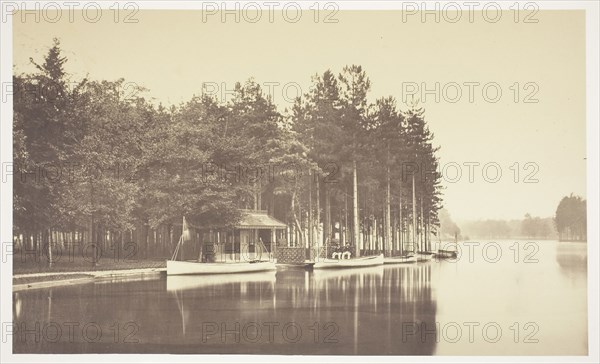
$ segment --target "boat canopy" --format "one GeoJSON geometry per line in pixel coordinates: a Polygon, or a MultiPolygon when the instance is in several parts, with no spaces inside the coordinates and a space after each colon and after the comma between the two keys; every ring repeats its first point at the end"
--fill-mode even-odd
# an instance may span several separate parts
{"type": "Polygon", "coordinates": [[[286,229],[287,225],[284,223],[269,215],[267,211],[263,210],[242,210],[242,217],[240,222],[235,228],[240,230],[259,229],[286,229]]]}

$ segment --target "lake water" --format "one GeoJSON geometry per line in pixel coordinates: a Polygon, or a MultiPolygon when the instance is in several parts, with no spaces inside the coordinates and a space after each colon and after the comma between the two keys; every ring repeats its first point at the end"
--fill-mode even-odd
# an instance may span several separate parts
{"type": "Polygon", "coordinates": [[[406,265],[310,272],[298,269],[282,269],[277,272],[222,276],[167,277],[146,279],[108,281],[64,287],[16,292],[13,296],[14,335],[13,348],[15,353],[206,353],[411,355],[587,355],[587,244],[545,241],[535,243],[504,241],[495,243],[461,244],[459,258],[406,265]]]}

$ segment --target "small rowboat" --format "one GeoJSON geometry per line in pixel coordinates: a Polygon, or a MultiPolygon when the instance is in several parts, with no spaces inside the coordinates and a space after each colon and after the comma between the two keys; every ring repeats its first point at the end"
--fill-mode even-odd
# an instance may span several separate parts
{"type": "Polygon", "coordinates": [[[404,255],[389,257],[384,258],[384,264],[402,264],[413,263],[417,262],[417,256],[412,254],[406,254],[408,255],[404,255]]]}
{"type": "Polygon", "coordinates": [[[439,249],[437,255],[438,257],[443,258],[457,258],[457,251],[455,250],[447,250],[439,249]]]}
{"type": "Polygon", "coordinates": [[[181,261],[167,260],[167,275],[181,275],[204,274],[225,274],[240,273],[261,272],[275,270],[277,269],[275,262],[263,261],[240,262],[228,263],[205,263],[194,261],[181,261]]]}
{"type": "Polygon", "coordinates": [[[366,267],[382,265],[384,261],[384,257],[382,253],[381,255],[375,256],[371,256],[355,258],[347,259],[328,259],[320,260],[314,263],[313,269],[340,269],[345,268],[366,267]]]}
{"type": "Polygon", "coordinates": [[[419,251],[416,255],[418,263],[419,262],[424,262],[432,260],[435,254],[434,252],[423,251],[419,251]]]}

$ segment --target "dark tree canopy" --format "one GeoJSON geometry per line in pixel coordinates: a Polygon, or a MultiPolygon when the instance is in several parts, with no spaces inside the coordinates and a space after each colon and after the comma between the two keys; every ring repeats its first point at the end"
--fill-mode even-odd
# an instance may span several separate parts
{"type": "Polygon", "coordinates": [[[184,215],[192,226],[204,229],[228,229],[240,221],[242,209],[264,209],[289,225],[291,244],[317,245],[337,239],[368,249],[399,249],[409,238],[408,230],[417,232],[424,243],[439,227],[438,211],[441,207],[440,177],[437,172],[418,176],[414,183],[403,174],[405,163],[417,163],[422,168],[437,169],[436,150],[422,110],[417,106],[402,112],[392,96],[369,101],[371,81],[360,65],[345,66],[338,75],[329,70],[313,77],[311,90],[296,101],[290,113],[281,113],[254,80],[236,84],[233,97],[228,103],[204,96],[167,108],[155,105],[143,97],[146,90],[137,87],[133,93],[123,78],[113,81],[84,79],[73,83],[65,69],[68,59],[61,53],[60,42],[56,40],[40,63],[32,59],[37,72],[14,76],[15,89],[14,106],[14,215],[15,235],[30,245],[49,242],[60,233],[76,233],[85,240],[101,242],[116,238],[137,240],[152,255],[152,241],[167,241],[155,254],[169,250],[184,215]]]}
{"type": "Polygon", "coordinates": [[[572,194],[569,196],[565,196],[560,202],[557,208],[555,218],[555,222],[559,235],[560,240],[573,241],[587,241],[587,213],[586,200],[581,198],[580,196],[574,196],[572,194]]]}

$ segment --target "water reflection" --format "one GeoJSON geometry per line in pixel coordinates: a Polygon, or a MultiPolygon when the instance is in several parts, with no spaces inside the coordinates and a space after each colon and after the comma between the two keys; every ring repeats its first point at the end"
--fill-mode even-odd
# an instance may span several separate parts
{"type": "Polygon", "coordinates": [[[586,258],[585,245],[572,246],[549,244],[541,247],[538,264],[515,264],[513,256],[508,255],[496,264],[462,261],[453,263],[442,261],[418,264],[339,270],[317,270],[287,269],[274,272],[212,276],[186,276],[134,281],[114,281],[18,292],[14,294],[13,316],[17,327],[13,340],[13,351],[20,353],[202,353],[403,355],[462,354],[534,354],[557,353],[580,354],[587,352],[586,258]],[[471,321],[498,322],[505,330],[503,341],[495,344],[448,341],[446,325],[453,322],[460,324],[471,321]],[[539,324],[538,345],[513,344],[510,327],[516,321],[521,323],[532,322],[539,324]],[[62,335],[55,335],[56,328],[62,329],[62,335]]]}
{"type": "Polygon", "coordinates": [[[556,254],[556,260],[560,267],[563,274],[572,278],[576,278],[583,274],[587,274],[587,243],[561,243],[556,246],[557,253],[556,254]]]}

